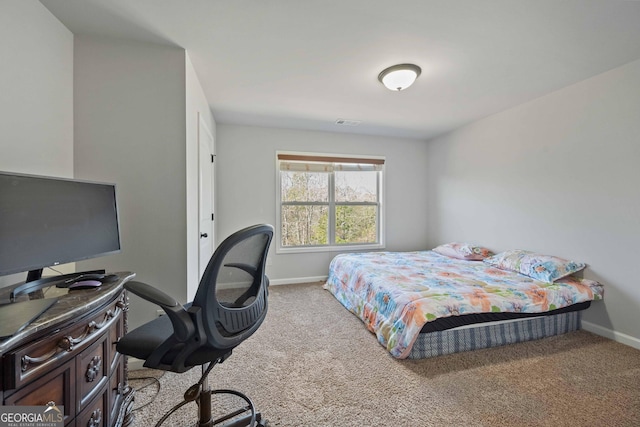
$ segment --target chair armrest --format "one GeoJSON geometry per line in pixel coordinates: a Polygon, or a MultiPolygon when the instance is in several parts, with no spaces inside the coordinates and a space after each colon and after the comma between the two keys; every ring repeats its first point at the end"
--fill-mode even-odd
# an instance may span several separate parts
{"type": "Polygon", "coordinates": [[[148,284],[136,281],[130,281],[124,284],[124,288],[146,300],[164,308],[165,307],[175,307],[179,305],[177,301],[167,294],[148,284]]]}
{"type": "Polygon", "coordinates": [[[125,289],[138,296],[161,307],[165,311],[173,326],[175,337],[181,342],[188,340],[195,332],[195,327],[190,316],[181,304],[167,294],[156,288],[145,283],[134,281],[130,281],[124,284],[125,289]]]}

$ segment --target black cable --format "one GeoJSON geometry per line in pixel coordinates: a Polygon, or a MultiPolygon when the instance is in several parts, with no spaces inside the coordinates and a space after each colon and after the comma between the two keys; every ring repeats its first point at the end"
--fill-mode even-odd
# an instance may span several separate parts
{"type": "Polygon", "coordinates": [[[199,398],[202,391],[202,385],[207,378],[208,374],[217,363],[221,363],[222,359],[223,358],[219,358],[213,362],[211,362],[203,373],[198,382],[190,387],[185,393],[183,401],[182,401],[176,405],[163,415],[163,416],[155,425],[155,427],[159,427],[174,413],[179,409],[184,406],[190,402],[195,401],[199,398]]]}
{"type": "Polygon", "coordinates": [[[145,385],[133,389],[137,392],[141,391],[155,384],[157,387],[157,389],[150,401],[136,408],[132,409],[131,413],[144,408],[154,402],[156,398],[159,394],[161,389],[161,385],[160,380],[166,372],[164,370],[159,377],[150,376],[134,377],[129,377],[129,381],[134,380],[153,380],[145,385]]]}
{"type": "Polygon", "coordinates": [[[54,268],[50,267],[46,267],[46,268],[51,270],[59,274],[59,275],[63,275],[64,274],[60,271],[54,268]]]}
{"type": "MultiPolygon", "coordinates": [[[[55,272],[59,275],[63,275],[64,273],[54,268],[50,267],[44,267],[55,272]]],[[[43,292],[43,296],[45,296],[49,290],[50,290],[51,286],[48,286],[44,288],[43,292]]]]}

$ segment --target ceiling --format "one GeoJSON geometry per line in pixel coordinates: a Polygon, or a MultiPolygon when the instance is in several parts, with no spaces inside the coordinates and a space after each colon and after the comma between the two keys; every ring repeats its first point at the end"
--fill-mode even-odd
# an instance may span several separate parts
{"type": "Polygon", "coordinates": [[[429,139],[473,121],[533,99],[640,58],[640,1],[598,0],[368,0],[40,0],[73,34],[113,37],[180,46],[188,52],[217,122],[429,139]],[[421,66],[422,74],[413,86],[402,92],[390,92],[377,81],[378,72],[391,65],[409,62],[421,66]],[[358,126],[336,126],[336,119],[362,121],[358,126]]]}

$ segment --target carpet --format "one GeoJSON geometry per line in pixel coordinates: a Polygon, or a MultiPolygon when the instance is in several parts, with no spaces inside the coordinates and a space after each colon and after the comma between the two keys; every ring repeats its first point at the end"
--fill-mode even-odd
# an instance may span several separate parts
{"type": "MultiPolygon", "coordinates": [[[[502,347],[411,361],[393,359],[357,318],[345,309],[319,283],[271,286],[268,317],[258,331],[236,349],[228,360],[213,369],[210,378],[211,388],[232,388],[247,393],[272,426],[567,426],[640,426],[640,351],[585,331],[502,347]]],[[[159,394],[150,379],[131,380],[129,384],[141,390],[136,394],[134,427],[152,426],[163,413],[182,399],[182,392],[199,379],[200,369],[196,368],[184,374],[164,373],[147,369],[130,371],[130,377],[161,376],[159,394]]],[[[196,421],[197,407],[191,402],[166,422],[167,426],[191,425],[196,421]]],[[[229,403],[215,400],[215,406],[229,403]]]]}

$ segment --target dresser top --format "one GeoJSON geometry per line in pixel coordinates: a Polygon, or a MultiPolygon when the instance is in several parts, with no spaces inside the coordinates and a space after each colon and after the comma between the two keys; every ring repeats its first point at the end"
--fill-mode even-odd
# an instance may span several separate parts
{"type": "MultiPolygon", "coordinates": [[[[17,333],[0,341],[0,354],[4,353],[18,343],[24,343],[30,335],[39,335],[38,332],[43,331],[72,319],[81,317],[86,313],[90,312],[96,308],[108,303],[119,295],[125,283],[135,277],[135,273],[127,272],[115,272],[120,277],[117,281],[106,283],[92,289],[72,290],[65,288],[56,288],[56,282],[51,282],[50,286],[42,288],[42,293],[45,299],[55,299],[54,304],[17,333]]],[[[29,301],[27,294],[18,298],[16,302],[29,301]]]]}

